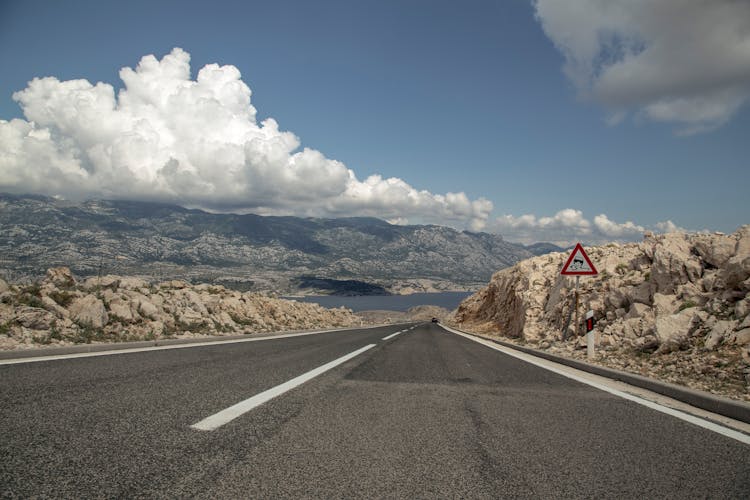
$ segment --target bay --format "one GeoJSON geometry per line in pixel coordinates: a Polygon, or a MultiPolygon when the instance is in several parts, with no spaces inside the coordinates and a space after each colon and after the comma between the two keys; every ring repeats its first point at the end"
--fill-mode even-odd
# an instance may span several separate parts
{"type": "Polygon", "coordinates": [[[373,310],[405,311],[412,307],[423,305],[434,305],[450,310],[457,308],[461,301],[470,296],[473,292],[441,292],[439,293],[417,293],[409,295],[344,296],[336,296],[332,295],[322,296],[284,297],[288,299],[303,302],[317,303],[324,307],[329,308],[345,307],[355,312],[373,310]]]}

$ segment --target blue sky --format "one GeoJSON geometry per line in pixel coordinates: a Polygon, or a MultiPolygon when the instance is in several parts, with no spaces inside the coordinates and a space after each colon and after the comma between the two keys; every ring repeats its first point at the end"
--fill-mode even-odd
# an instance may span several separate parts
{"type": "MultiPolygon", "coordinates": [[[[53,76],[60,81],[83,79],[123,88],[120,68],[136,68],[142,57],[151,53],[160,61],[177,46],[190,55],[191,79],[207,64],[232,65],[241,72],[243,82],[251,89],[257,123],[270,117],[299,140],[298,152],[307,147],[323,154],[304,173],[321,181],[311,183],[307,199],[304,180],[259,189],[282,179],[258,167],[243,176],[253,186],[224,197],[222,185],[237,185],[237,180],[208,180],[214,198],[204,198],[167,182],[162,192],[145,187],[148,176],[124,192],[99,182],[77,191],[62,181],[50,183],[55,171],[14,176],[14,169],[34,169],[38,160],[24,147],[28,158],[19,160],[9,135],[0,135],[0,191],[38,191],[70,197],[128,197],[174,201],[212,209],[329,216],[374,215],[400,222],[433,222],[498,232],[514,241],[639,239],[643,229],[676,227],[730,232],[750,220],[750,139],[750,114],[746,99],[750,92],[750,57],[741,52],[722,66],[711,66],[679,80],[700,79],[710,70],[719,77],[681,90],[651,79],[646,69],[640,82],[615,78],[614,65],[587,69],[586,29],[602,25],[619,34],[639,33],[639,43],[623,43],[614,51],[589,57],[592,64],[601,64],[602,55],[631,54],[641,68],[662,60],[675,61],[668,51],[682,36],[667,20],[663,26],[641,26],[642,12],[627,12],[613,21],[606,13],[588,18],[555,11],[554,7],[523,0],[447,2],[436,1],[112,2],[4,0],[0,4],[0,120],[26,119],[51,130],[53,142],[79,144],[73,154],[89,173],[105,164],[81,152],[92,144],[81,138],[80,125],[66,129],[61,121],[72,94],[51,99],[49,90],[29,92],[25,107],[11,97],[35,77],[53,76]],[[331,175],[331,185],[348,182],[332,159],[354,173],[361,185],[340,188],[360,194],[369,175],[400,179],[404,185],[368,183],[364,206],[350,193],[343,201],[322,185],[331,175]],[[60,108],[48,122],[39,118],[50,101],[60,108]],[[731,98],[704,104],[731,87],[731,98]],[[446,202],[445,194],[463,192],[466,198],[446,202]],[[428,192],[417,203],[408,190],[428,192]],[[577,41],[564,38],[571,29],[580,35],[577,41]],[[653,50],[631,49],[652,43],[653,50]]],[[[707,16],[696,2],[693,23],[707,16]]],[[[191,167],[177,152],[178,169],[191,167]]],[[[736,22],[738,12],[716,13],[736,22]]]]}

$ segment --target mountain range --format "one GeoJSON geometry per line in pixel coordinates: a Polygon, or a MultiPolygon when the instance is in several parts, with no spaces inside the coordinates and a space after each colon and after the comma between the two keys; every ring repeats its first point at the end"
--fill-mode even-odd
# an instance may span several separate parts
{"type": "Polygon", "coordinates": [[[79,276],[113,273],[139,276],[160,280],[178,278],[196,282],[213,282],[248,290],[273,290],[281,293],[320,291],[335,294],[340,287],[346,293],[407,293],[417,291],[468,290],[477,288],[488,281],[492,273],[534,255],[562,249],[548,244],[525,246],[505,241],[500,235],[463,231],[436,225],[393,225],[380,219],[359,217],[330,219],[211,213],[174,205],[138,201],[96,200],[73,202],[40,196],[0,194],[0,272],[12,282],[39,278],[49,267],[66,266],[79,276]]]}

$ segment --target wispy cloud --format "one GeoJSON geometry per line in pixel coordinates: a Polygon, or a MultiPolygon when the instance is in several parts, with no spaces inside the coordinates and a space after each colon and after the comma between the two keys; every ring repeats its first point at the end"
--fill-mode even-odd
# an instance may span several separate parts
{"type": "Polygon", "coordinates": [[[619,0],[533,0],[537,16],[546,34],[565,57],[564,73],[576,86],[582,96],[602,103],[609,111],[608,123],[617,124],[630,112],[655,121],[677,124],[677,134],[686,135],[712,130],[726,123],[750,98],[750,2],[734,0],[619,0]]]}
{"type": "Polygon", "coordinates": [[[369,215],[401,221],[430,222],[482,229],[494,205],[483,197],[472,201],[463,193],[436,194],[414,188],[402,179],[374,175],[360,181],[353,170],[316,150],[300,147],[300,140],[270,117],[258,124],[249,89],[236,67],[210,64],[202,68],[194,81],[190,75],[190,55],[177,47],[160,60],[152,55],[143,57],[135,69],[127,67],[119,71],[124,87],[116,94],[112,85],[81,80],[61,81],[53,77],[34,79],[27,88],[14,94],[27,120],[0,121],[0,190],[21,193],[30,192],[74,198],[99,197],[166,201],[220,211],[252,211],[257,213],[332,216],[369,215]]]}

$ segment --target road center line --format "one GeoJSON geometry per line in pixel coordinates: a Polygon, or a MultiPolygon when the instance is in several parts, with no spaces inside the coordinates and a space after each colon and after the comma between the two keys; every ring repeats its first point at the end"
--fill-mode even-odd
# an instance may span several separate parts
{"type": "Polygon", "coordinates": [[[736,440],[746,444],[750,444],[750,436],[681,411],[639,397],[607,386],[547,365],[539,361],[533,356],[498,345],[486,340],[443,326],[446,330],[521,360],[571,379],[655,410],[736,440]]]}
{"type": "Polygon", "coordinates": [[[205,431],[212,431],[249,411],[294,388],[314,378],[339,365],[374,347],[377,344],[370,344],[364,347],[321,366],[236,404],[206,418],[197,423],[190,426],[193,429],[205,431]]]}
{"type": "Polygon", "coordinates": [[[402,333],[403,333],[403,331],[399,331],[382,338],[382,340],[388,340],[402,333]]]}

